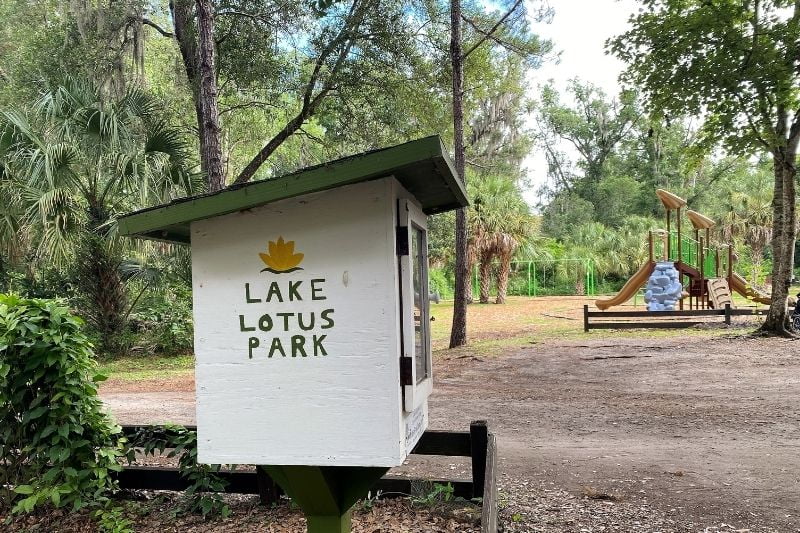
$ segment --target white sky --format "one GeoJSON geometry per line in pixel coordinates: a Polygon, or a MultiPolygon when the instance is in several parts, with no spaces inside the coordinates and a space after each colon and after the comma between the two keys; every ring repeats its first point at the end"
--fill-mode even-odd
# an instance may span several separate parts
{"type": "MultiPolygon", "coordinates": [[[[549,0],[556,13],[550,24],[534,23],[534,29],[538,34],[553,41],[555,52],[561,52],[558,62],[545,64],[529,76],[530,83],[529,96],[537,99],[539,86],[551,79],[562,94],[569,80],[576,77],[600,87],[609,95],[616,95],[619,89],[617,78],[625,66],[619,60],[604,53],[605,40],[626,30],[629,16],[639,9],[636,0],[549,0]]],[[[540,149],[536,148],[525,161],[532,186],[524,195],[528,203],[535,206],[538,202],[537,189],[546,182],[546,161],[540,149]]]]}

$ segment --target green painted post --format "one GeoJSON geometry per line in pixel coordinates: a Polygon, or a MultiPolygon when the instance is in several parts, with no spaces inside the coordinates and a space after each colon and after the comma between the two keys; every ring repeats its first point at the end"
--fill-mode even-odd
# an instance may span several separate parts
{"type": "Polygon", "coordinates": [[[530,298],[531,294],[531,261],[528,261],[527,275],[528,281],[528,295],[530,298]]]}
{"type": "Polygon", "coordinates": [[[387,472],[389,468],[365,467],[333,467],[264,465],[263,469],[283,488],[286,493],[302,510],[307,520],[307,533],[351,533],[352,506],[361,498],[367,495],[370,488],[387,472]]]}

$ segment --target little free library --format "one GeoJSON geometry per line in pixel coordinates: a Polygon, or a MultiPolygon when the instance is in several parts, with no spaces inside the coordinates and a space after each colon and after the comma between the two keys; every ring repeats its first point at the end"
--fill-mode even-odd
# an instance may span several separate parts
{"type": "Polygon", "coordinates": [[[466,206],[467,196],[438,135],[333,161],[277,178],[254,182],[132,213],[119,219],[120,234],[190,245],[192,258],[196,399],[199,462],[213,464],[261,464],[306,513],[309,531],[349,531],[350,508],[388,468],[402,464],[428,425],[428,398],[432,388],[426,216],[466,206]]]}

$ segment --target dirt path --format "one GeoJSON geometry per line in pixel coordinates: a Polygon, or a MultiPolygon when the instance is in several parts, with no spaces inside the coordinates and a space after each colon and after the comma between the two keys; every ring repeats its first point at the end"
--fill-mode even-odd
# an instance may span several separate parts
{"type": "MultiPolygon", "coordinates": [[[[514,518],[510,531],[594,531],[608,523],[600,507],[586,507],[577,518],[558,518],[567,511],[553,503],[541,504],[554,493],[598,496],[618,501],[601,502],[629,513],[641,508],[665,518],[663,531],[734,531],[800,531],[800,342],[692,337],[604,339],[600,334],[588,341],[553,341],[513,349],[499,357],[441,357],[436,364],[436,389],[431,403],[432,429],[465,429],[471,420],[487,419],[499,442],[504,487],[510,504],[504,515],[514,518]]],[[[120,422],[129,423],[194,422],[194,394],[190,377],[174,381],[131,386],[112,382],[103,388],[101,396],[120,422]]],[[[415,467],[464,471],[462,464],[417,463],[415,467]]],[[[638,521],[605,530],[656,530],[638,521]]]]}

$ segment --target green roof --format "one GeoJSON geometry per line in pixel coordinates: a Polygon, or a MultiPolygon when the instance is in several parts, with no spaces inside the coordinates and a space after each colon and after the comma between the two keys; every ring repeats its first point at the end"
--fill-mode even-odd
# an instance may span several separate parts
{"type": "Polygon", "coordinates": [[[118,218],[119,234],[159,240],[186,243],[190,242],[190,222],[231,213],[294,197],[393,175],[419,201],[425,214],[434,214],[467,206],[468,200],[464,187],[456,175],[453,164],[437,135],[398,145],[351,156],[294,172],[280,177],[238,185],[213,193],[178,199],[167,204],[144,209],[118,218]]]}

